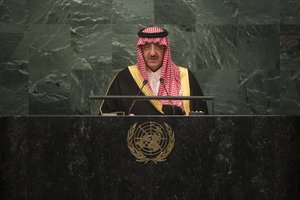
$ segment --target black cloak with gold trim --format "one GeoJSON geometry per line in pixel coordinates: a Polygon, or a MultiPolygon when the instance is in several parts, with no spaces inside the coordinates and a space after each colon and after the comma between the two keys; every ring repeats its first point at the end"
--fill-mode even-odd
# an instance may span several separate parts
{"type": "MultiPolygon", "coordinates": [[[[114,99],[110,100],[105,100],[102,104],[100,108],[100,114],[106,113],[110,113],[123,114],[128,115],[128,112],[131,106],[130,114],[141,115],[173,115],[174,113],[172,105],[163,105],[157,100],[139,100],[135,101],[134,105],[132,106],[134,100],[130,99],[114,99]]],[[[110,85],[110,86],[106,95],[127,95],[136,96],[139,92],[143,85],[143,79],[136,65],[133,65],[120,71],[115,77],[110,85]]],[[[185,96],[203,96],[203,93],[196,79],[192,73],[186,68],[180,67],[180,72],[182,95],[185,96]]],[[[187,114],[191,111],[201,111],[208,115],[208,111],[206,102],[201,100],[184,100],[183,104],[185,112],[183,112],[181,108],[175,106],[175,115],[182,115],[187,114]]],[[[142,96],[153,96],[151,89],[146,84],[140,94],[142,96]]]]}

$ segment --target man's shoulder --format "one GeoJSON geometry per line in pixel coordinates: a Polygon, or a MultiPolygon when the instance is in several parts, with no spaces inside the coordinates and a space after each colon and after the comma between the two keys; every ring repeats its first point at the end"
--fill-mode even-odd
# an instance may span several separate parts
{"type": "Polygon", "coordinates": [[[191,71],[188,67],[178,66],[181,73],[188,74],[189,75],[193,73],[191,71]]]}
{"type": "Polygon", "coordinates": [[[132,79],[132,68],[136,67],[136,65],[132,65],[122,69],[116,73],[114,80],[118,81],[122,81],[120,82],[124,81],[126,82],[132,79]]]}
{"type": "Polygon", "coordinates": [[[192,70],[188,67],[184,66],[178,66],[180,70],[188,72],[193,74],[192,70]]]}
{"type": "Polygon", "coordinates": [[[125,73],[123,72],[128,72],[132,69],[133,69],[137,68],[137,65],[131,65],[129,66],[128,66],[120,71],[120,72],[125,73]]]}
{"type": "Polygon", "coordinates": [[[187,67],[179,66],[178,66],[183,77],[183,75],[188,75],[185,77],[189,77],[190,80],[196,80],[194,73],[187,67]]]}
{"type": "Polygon", "coordinates": [[[191,72],[189,68],[190,67],[182,66],[178,66],[180,70],[185,70],[191,72]]]}
{"type": "Polygon", "coordinates": [[[127,67],[126,67],[120,70],[117,74],[117,76],[122,76],[130,74],[129,73],[129,67],[132,67],[130,66],[129,66],[127,67]]]}

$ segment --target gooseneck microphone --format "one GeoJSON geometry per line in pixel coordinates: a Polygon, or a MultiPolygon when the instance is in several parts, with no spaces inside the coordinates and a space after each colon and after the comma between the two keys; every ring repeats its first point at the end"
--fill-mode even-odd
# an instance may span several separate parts
{"type": "MultiPolygon", "coordinates": [[[[138,93],[136,96],[139,96],[142,91],[144,87],[148,82],[148,80],[144,80],[143,83],[143,84],[138,93]]],[[[128,111],[128,114],[130,114],[130,112],[134,105],[136,101],[136,98],[131,105],[128,111]]]]}
{"type": "MultiPolygon", "coordinates": [[[[161,84],[162,84],[165,91],[168,96],[169,96],[169,94],[166,88],[164,83],[164,79],[162,78],[159,79],[159,80],[161,84]]],[[[175,108],[173,103],[171,99],[170,100],[172,106],[173,114],[174,116],[175,114],[175,108]]]]}

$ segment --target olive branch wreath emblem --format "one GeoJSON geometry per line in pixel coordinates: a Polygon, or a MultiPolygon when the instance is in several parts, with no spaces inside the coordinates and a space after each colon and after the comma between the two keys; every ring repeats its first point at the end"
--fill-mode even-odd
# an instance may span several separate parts
{"type": "MultiPolygon", "coordinates": [[[[128,130],[127,137],[127,141],[128,147],[131,153],[136,159],[137,162],[144,162],[145,164],[150,161],[154,162],[156,165],[158,162],[162,162],[166,160],[168,156],[171,152],[174,146],[175,140],[175,135],[172,129],[168,124],[164,123],[164,129],[166,133],[167,137],[167,145],[162,149],[158,152],[158,154],[153,157],[148,157],[150,156],[145,155],[145,153],[137,148],[136,147],[134,143],[135,135],[137,127],[137,123],[136,123],[128,130]]],[[[154,122],[147,122],[150,124],[154,124],[154,122]]],[[[148,134],[152,134],[150,131],[148,134]]]]}

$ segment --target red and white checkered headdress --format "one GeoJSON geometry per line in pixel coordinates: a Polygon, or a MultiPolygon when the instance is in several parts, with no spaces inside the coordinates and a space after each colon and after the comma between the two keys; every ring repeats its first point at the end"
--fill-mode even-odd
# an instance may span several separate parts
{"type": "MultiPolygon", "coordinates": [[[[159,27],[148,27],[139,31],[138,36],[139,34],[137,45],[137,66],[144,80],[148,80],[147,70],[146,64],[143,57],[142,50],[142,46],[146,43],[156,43],[166,46],[163,62],[161,69],[161,78],[163,78],[166,88],[170,96],[181,96],[180,91],[181,86],[180,77],[180,71],[178,66],[174,64],[171,58],[170,47],[169,41],[167,37],[168,33],[166,30],[159,27]]],[[[162,84],[160,84],[158,94],[158,96],[167,96],[162,84]]],[[[183,108],[182,100],[172,100],[173,104],[179,107],[183,108]]],[[[170,100],[160,100],[161,103],[165,105],[171,105],[170,100]]],[[[151,89],[151,87],[148,81],[148,85],[151,89]]]]}

